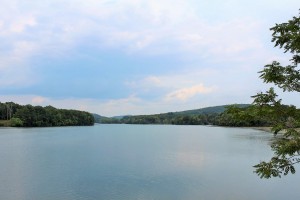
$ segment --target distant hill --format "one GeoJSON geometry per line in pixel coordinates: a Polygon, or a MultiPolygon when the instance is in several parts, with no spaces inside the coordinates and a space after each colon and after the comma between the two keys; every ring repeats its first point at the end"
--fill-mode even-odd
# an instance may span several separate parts
{"type": "MultiPolygon", "coordinates": [[[[218,114],[223,113],[226,109],[227,106],[231,106],[229,105],[222,105],[220,106],[207,107],[203,108],[190,110],[175,112],[173,113],[176,115],[180,115],[189,116],[193,115],[210,114],[218,114]]],[[[250,104],[231,104],[240,108],[244,108],[250,106],[250,104]]]]}
{"type": "Polygon", "coordinates": [[[133,115],[123,115],[119,116],[114,116],[110,118],[117,119],[121,119],[125,117],[129,117],[133,115]]]}
{"type": "MultiPolygon", "coordinates": [[[[171,120],[174,119],[178,120],[181,117],[192,117],[202,115],[217,115],[224,112],[225,111],[227,106],[231,106],[229,105],[223,105],[219,106],[207,107],[198,109],[190,110],[175,112],[171,112],[158,114],[148,115],[129,115],[110,117],[112,118],[102,116],[97,114],[93,114],[95,119],[96,124],[97,123],[103,123],[107,124],[112,123],[143,123],[141,124],[148,123],[171,123],[171,120]],[[156,120],[159,118],[161,120],[156,120]]],[[[244,108],[250,106],[250,104],[232,104],[240,108],[244,108]]]]}
{"type": "Polygon", "coordinates": [[[113,124],[120,123],[120,121],[123,117],[127,117],[125,116],[108,117],[102,116],[101,115],[93,113],[92,115],[94,116],[95,123],[109,124],[113,124]]]}
{"type": "Polygon", "coordinates": [[[92,114],[94,118],[96,123],[101,123],[106,120],[110,120],[111,118],[99,115],[99,114],[92,113],[92,114]]]}

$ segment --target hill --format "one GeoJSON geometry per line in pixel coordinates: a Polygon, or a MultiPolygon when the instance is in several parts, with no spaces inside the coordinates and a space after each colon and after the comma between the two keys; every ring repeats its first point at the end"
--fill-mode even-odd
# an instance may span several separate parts
{"type": "Polygon", "coordinates": [[[103,116],[102,116],[98,114],[92,113],[93,116],[96,123],[101,123],[101,122],[111,118],[103,116]]]}
{"type": "Polygon", "coordinates": [[[93,113],[92,115],[93,115],[95,123],[110,124],[115,124],[120,123],[120,120],[124,117],[119,116],[121,117],[110,117],[112,118],[108,117],[102,116],[98,114],[93,113]]]}
{"type": "MultiPolygon", "coordinates": [[[[171,112],[158,114],[146,115],[133,115],[114,117],[110,118],[101,116],[94,113],[95,122],[99,123],[103,123],[107,124],[112,123],[138,124],[212,124],[216,117],[217,116],[225,111],[227,106],[231,105],[222,105],[220,106],[216,106],[190,110],[175,112],[171,112]]],[[[243,108],[250,106],[250,104],[234,104],[236,107],[243,108]]]]}
{"type": "MultiPolygon", "coordinates": [[[[174,112],[175,115],[186,115],[190,116],[194,115],[211,114],[218,114],[223,113],[226,109],[227,106],[231,106],[229,105],[221,105],[219,106],[207,107],[198,109],[188,110],[184,111],[174,112]]],[[[250,106],[250,104],[232,104],[235,105],[236,107],[243,108],[250,106]]]]}

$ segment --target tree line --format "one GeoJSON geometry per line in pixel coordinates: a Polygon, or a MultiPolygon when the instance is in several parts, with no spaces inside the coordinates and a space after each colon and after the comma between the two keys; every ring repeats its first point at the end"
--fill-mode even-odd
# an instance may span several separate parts
{"type": "Polygon", "coordinates": [[[59,109],[49,106],[44,107],[40,106],[24,105],[20,105],[13,102],[9,102],[3,103],[0,102],[0,120],[4,120],[8,121],[10,126],[19,127],[40,127],[63,126],[88,126],[94,124],[94,119],[93,115],[87,112],[75,110],[59,109]]]}
{"type": "Polygon", "coordinates": [[[167,113],[165,114],[146,115],[132,116],[127,116],[119,120],[119,123],[132,124],[163,124],[182,125],[208,125],[213,124],[218,114],[213,113],[211,114],[188,115],[177,115],[173,113],[167,113]]]}
{"type": "MultiPolygon", "coordinates": [[[[168,113],[149,115],[123,116],[125,117],[119,119],[115,118],[102,118],[101,121],[96,121],[105,124],[116,124],[120,123],[125,124],[161,124],[184,125],[215,125],[219,126],[242,127],[272,126],[273,126],[279,121],[272,112],[263,112],[266,110],[271,108],[264,107],[264,108],[255,105],[241,106],[239,104],[235,105],[229,105],[225,106],[224,112],[218,113],[213,112],[209,113],[195,114],[188,114],[187,112],[177,113],[172,112],[168,113]]],[[[300,114],[300,110],[293,106],[281,105],[273,108],[273,112],[277,111],[281,110],[281,120],[284,121],[291,119],[291,115],[295,117],[292,119],[297,119],[296,125],[299,125],[300,114]]]]}

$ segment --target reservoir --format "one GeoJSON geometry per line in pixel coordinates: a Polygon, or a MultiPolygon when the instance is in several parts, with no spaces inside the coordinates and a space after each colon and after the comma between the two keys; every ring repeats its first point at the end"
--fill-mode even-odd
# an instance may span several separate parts
{"type": "Polygon", "coordinates": [[[281,178],[261,179],[255,174],[252,166],[263,160],[268,160],[273,155],[269,145],[274,138],[272,134],[257,130],[245,128],[232,128],[200,126],[144,125],[99,125],[87,127],[24,128],[0,128],[0,200],[7,200],[166,200],[265,200],[300,199],[300,168],[296,166],[296,174],[287,176],[281,178]]]}

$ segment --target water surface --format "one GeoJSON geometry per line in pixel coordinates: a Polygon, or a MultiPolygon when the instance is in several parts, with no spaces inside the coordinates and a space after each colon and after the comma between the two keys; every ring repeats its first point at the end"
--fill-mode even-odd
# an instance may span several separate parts
{"type": "Polygon", "coordinates": [[[261,160],[268,159],[272,154],[269,145],[272,135],[265,132],[251,129],[198,126],[139,125],[96,125],[92,127],[27,128],[0,128],[0,200],[75,200],[79,199],[90,200],[106,199],[111,200],[182,200],[236,200],[264,200],[299,199],[300,195],[299,185],[300,181],[299,168],[297,174],[279,179],[262,180],[254,174],[252,166],[261,160]]]}

